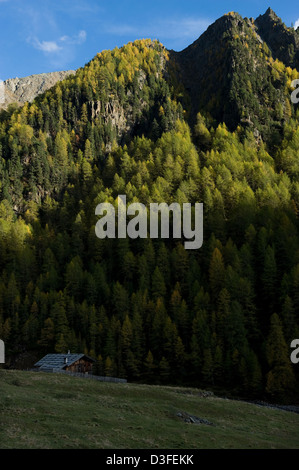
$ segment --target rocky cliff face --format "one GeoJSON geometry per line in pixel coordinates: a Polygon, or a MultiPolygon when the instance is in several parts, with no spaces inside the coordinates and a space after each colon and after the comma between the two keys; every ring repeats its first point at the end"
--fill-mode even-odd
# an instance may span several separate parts
{"type": "Polygon", "coordinates": [[[271,50],[274,59],[278,59],[286,65],[299,69],[299,29],[295,30],[287,27],[271,8],[269,8],[264,15],[260,15],[256,20],[255,23],[258,29],[258,32],[262,38],[267,44],[271,50]]]}
{"type": "Polygon", "coordinates": [[[241,17],[238,13],[232,12],[225,15],[212,24],[203,35],[191,45],[179,53],[171,52],[171,58],[176,63],[180,80],[189,96],[189,120],[192,126],[196,121],[196,116],[199,111],[213,118],[216,123],[223,122],[233,131],[240,123],[254,132],[258,139],[261,135],[266,141],[274,129],[280,129],[284,121],[290,114],[289,101],[283,85],[283,77],[275,69],[273,62],[276,58],[282,62],[282,66],[294,66],[299,60],[299,33],[292,28],[287,28],[270,8],[265,14],[256,20],[241,17]]]}
{"type": "Polygon", "coordinates": [[[14,103],[21,105],[28,101],[31,102],[38,95],[46,91],[60,81],[64,79],[68,76],[76,72],[71,70],[67,71],[37,74],[22,78],[15,78],[4,81],[4,93],[3,91],[4,102],[0,102],[0,109],[6,109],[9,104],[14,103]]]}

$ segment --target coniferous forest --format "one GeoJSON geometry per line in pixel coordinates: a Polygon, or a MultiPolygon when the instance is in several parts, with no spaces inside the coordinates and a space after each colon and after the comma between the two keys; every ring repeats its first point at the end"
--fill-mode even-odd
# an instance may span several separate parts
{"type": "Polygon", "coordinates": [[[190,47],[179,53],[166,50],[159,41],[139,40],[111,51],[103,51],[78,71],[22,107],[11,106],[0,112],[0,335],[5,342],[10,367],[16,367],[20,358],[30,357],[27,368],[46,353],[83,352],[97,359],[94,373],[148,383],[189,385],[226,391],[235,395],[277,401],[295,401],[299,382],[299,367],[290,361],[290,342],[299,336],[299,106],[291,102],[292,81],[299,78],[299,32],[287,28],[271,11],[255,22],[231,13],[217,21],[190,47]],[[127,195],[127,203],[140,202],[147,206],[152,202],[204,203],[204,244],[199,250],[185,250],[183,240],[139,239],[97,239],[95,207],[104,201],[115,204],[119,194],[127,195]],[[288,41],[278,53],[263,39],[272,25],[279,36],[288,33],[288,41]]]}

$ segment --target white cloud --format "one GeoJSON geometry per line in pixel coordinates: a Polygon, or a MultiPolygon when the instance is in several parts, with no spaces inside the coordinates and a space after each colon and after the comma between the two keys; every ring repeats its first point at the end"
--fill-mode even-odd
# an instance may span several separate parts
{"type": "Polygon", "coordinates": [[[87,32],[81,29],[78,33],[71,36],[65,35],[60,36],[56,39],[47,41],[47,40],[40,40],[40,34],[31,35],[27,38],[27,42],[38,51],[41,51],[46,58],[48,66],[51,65],[52,69],[58,70],[67,70],[76,56],[78,46],[83,44],[86,40],[87,36],[87,32]]]}
{"type": "Polygon", "coordinates": [[[295,23],[294,28],[296,30],[299,26],[299,17],[295,23]]]}
{"type": "Polygon", "coordinates": [[[31,44],[34,48],[43,52],[47,54],[55,54],[65,52],[67,56],[69,51],[73,45],[78,45],[83,44],[86,40],[87,35],[85,31],[81,30],[78,34],[70,37],[70,36],[65,35],[61,37],[55,41],[40,41],[36,36],[32,37],[30,36],[26,41],[31,44]]]}
{"type": "Polygon", "coordinates": [[[42,51],[46,53],[56,53],[62,49],[55,41],[39,41],[38,38],[34,37],[36,38],[29,38],[28,42],[29,42],[37,49],[42,51]]]}
{"type": "Polygon", "coordinates": [[[78,45],[83,44],[86,40],[87,35],[86,31],[82,30],[77,34],[79,35],[69,36],[65,35],[60,38],[60,41],[67,44],[71,44],[78,45]]]}

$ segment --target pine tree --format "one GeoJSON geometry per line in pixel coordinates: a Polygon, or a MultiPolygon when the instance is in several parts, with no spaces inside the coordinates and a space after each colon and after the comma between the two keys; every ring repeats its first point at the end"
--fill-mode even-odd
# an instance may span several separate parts
{"type": "Polygon", "coordinates": [[[215,300],[216,299],[220,291],[224,286],[225,273],[225,269],[222,255],[218,248],[215,248],[214,252],[213,252],[209,270],[209,276],[211,289],[214,295],[215,300]]]}
{"type": "Polygon", "coordinates": [[[281,322],[277,314],[273,314],[271,317],[271,323],[266,345],[266,353],[269,370],[267,377],[266,391],[272,399],[286,400],[288,396],[294,389],[295,380],[288,352],[287,345],[284,338],[281,322]]]}
{"type": "Polygon", "coordinates": [[[126,315],[121,331],[121,339],[122,349],[125,356],[126,356],[131,348],[132,341],[133,337],[133,331],[132,324],[130,320],[128,315],[126,315]]]}
{"type": "Polygon", "coordinates": [[[156,300],[159,298],[163,298],[164,297],[166,293],[166,289],[164,279],[159,268],[157,267],[156,267],[152,277],[152,289],[153,299],[156,300]]]}
{"type": "Polygon", "coordinates": [[[262,278],[264,297],[264,301],[268,311],[272,313],[276,306],[275,298],[275,293],[277,285],[277,269],[275,255],[274,251],[272,247],[268,246],[266,250],[265,256],[264,267],[262,278]]]}
{"type": "Polygon", "coordinates": [[[203,361],[203,365],[201,373],[205,384],[213,384],[213,372],[214,367],[212,353],[210,348],[204,350],[203,361]]]}
{"type": "Polygon", "coordinates": [[[145,380],[151,383],[153,380],[154,382],[155,372],[155,368],[154,359],[152,354],[151,351],[148,351],[148,353],[144,362],[144,373],[143,375],[145,380]]]}
{"type": "Polygon", "coordinates": [[[105,376],[109,377],[113,377],[114,375],[115,369],[115,365],[114,363],[109,356],[105,359],[104,372],[105,372],[105,376]]]}
{"type": "Polygon", "coordinates": [[[59,334],[57,341],[55,345],[55,352],[58,353],[62,354],[67,352],[68,346],[67,342],[66,341],[63,334],[59,334]]]}
{"type": "Polygon", "coordinates": [[[171,375],[171,368],[167,359],[163,356],[159,364],[159,370],[161,381],[164,384],[170,383],[169,382],[171,375]]]}

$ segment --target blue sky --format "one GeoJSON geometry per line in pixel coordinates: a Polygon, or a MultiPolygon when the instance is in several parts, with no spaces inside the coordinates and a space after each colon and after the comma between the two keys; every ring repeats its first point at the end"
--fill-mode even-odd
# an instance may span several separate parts
{"type": "Polygon", "coordinates": [[[229,11],[237,11],[243,16],[256,18],[259,14],[263,14],[269,6],[277,13],[288,26],[299,21],[299,0],[284,2],[276,0],[259,1],[193,0],[149,0],[128,0],[124,1],[108,0],[0,0],[0,79],[4,80],[8,78],[21,77],[37,73],[73,69],[83,66],[87,62],[97,53],[105,49],[110,49],[141,38],[159,39],[168,49],[181,50],[199,37],[213,21],[229,11]]]}

